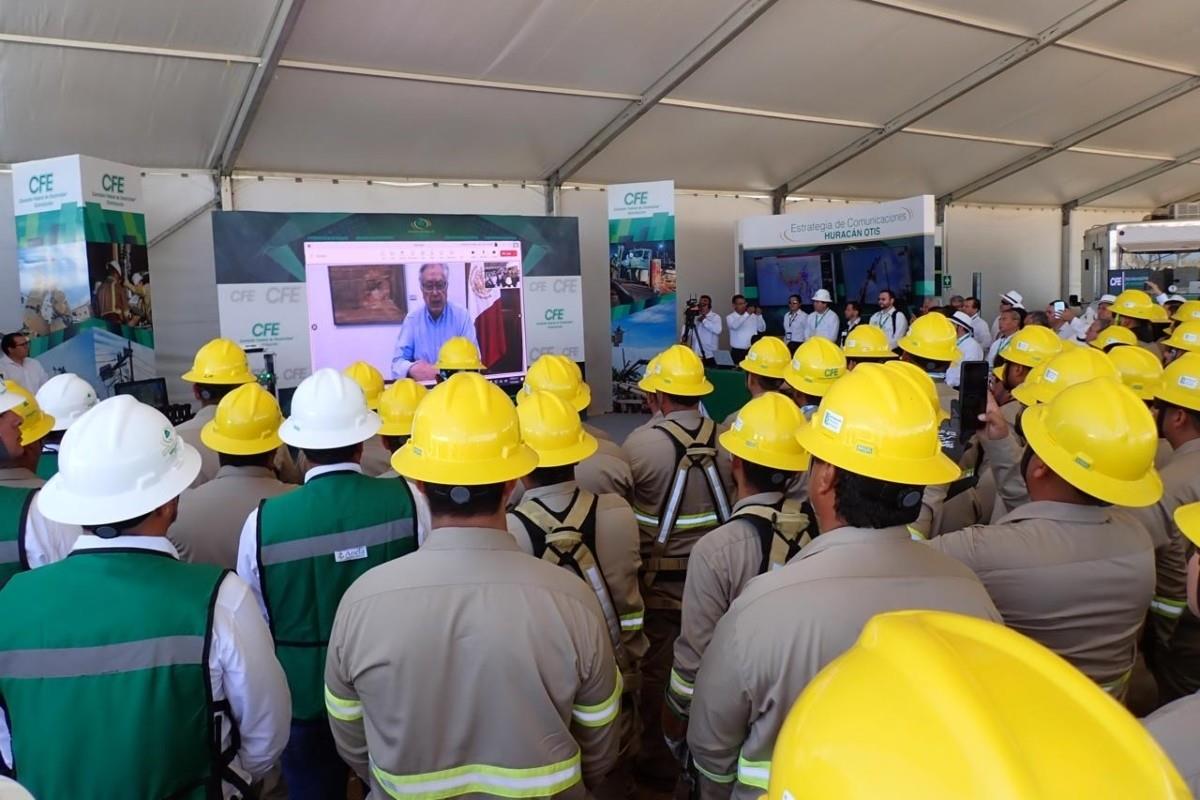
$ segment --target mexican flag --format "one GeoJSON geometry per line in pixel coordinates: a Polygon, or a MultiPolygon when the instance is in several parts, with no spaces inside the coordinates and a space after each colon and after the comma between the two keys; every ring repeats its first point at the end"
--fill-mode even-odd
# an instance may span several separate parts
{"type": "Polygon", "coordinates": [[[490,367],[501,359],[505,354],[507,349],[500,289],[496,287],[488,288],[483,263],[473,264],[468,282],[468,308],[474,323],[481,359],[485,366],[490,367]]]}

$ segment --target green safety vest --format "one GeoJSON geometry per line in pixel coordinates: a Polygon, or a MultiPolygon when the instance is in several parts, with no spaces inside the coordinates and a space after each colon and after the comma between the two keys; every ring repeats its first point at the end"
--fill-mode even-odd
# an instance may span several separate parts
{"type": "Polygon", "coordinates": [[[160,552],[135,550],[80,550],[61,562],[14,576],[0,593],[0,694],[11,730],[15,778],[40,800],[156,800],[169,797],[181,800],[214,800],[221,797],[222,769],[237,751],[219,753],[217,714],[228,714],[227,703],[213,703],[207,661],[213,607],[224,572],[217,567],[185,563],[160,552]]]}
{"type": "Polygon", "coordinates": [[[327,646],[336,610],[344,592],[366,571],[417,549],[412,499],[405,481],[382,481],[351,471],[320,474],[295,491],[262,501],[258,516],[257,545],[260,582],[278,658],[287,676],[293,700],[293,718],[300,720],[317,720],[325,718],[324,675],[327,646]]]}
{"type": "Polygon", "coordinates": [[[47,481],[58,473],[59,453],[57,450],[43,450],[39,458],[36,470],[37,475],[47,481]]]}
{"type": "Polygon", "coordinates": [[[33,488],[0,487],[0,588],[2,588],[12,576],[29,568],[25,552],[23,537],[28,512],[37,490],[33,488]]]}

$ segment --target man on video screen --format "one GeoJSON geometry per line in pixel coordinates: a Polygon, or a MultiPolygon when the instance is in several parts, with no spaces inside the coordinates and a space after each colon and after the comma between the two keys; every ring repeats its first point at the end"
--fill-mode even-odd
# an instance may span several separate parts
{"type": "Polygon", "coordinates": [[[446,340],[456,336],[465,337],[479,347],[473,320],[468,310],[448,302],[448,269],[444,263],[426,263],[419,268],[419,282],[425,306],[406,315],[396,342],[392,363],[392,378],[408,377],[418,381],[434,380],[437,376],[436,362],[439,349],[446,340]]]}

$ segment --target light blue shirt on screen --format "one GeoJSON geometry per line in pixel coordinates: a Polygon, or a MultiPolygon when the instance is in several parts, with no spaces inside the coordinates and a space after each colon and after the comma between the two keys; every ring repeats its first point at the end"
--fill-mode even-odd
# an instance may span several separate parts
{"type": "Polygon", "coordinates": [[[440,347],[449,339],[456,336],[465,337],[478,347],[476,331],[470,313],[462,307],[447,303],[441,315],[435,320],[424,305],[417,311],[406,316],[397,339],[392,360],[392,379],[406,378],[411,365],[419,360],[435,365],[440,347]]]}

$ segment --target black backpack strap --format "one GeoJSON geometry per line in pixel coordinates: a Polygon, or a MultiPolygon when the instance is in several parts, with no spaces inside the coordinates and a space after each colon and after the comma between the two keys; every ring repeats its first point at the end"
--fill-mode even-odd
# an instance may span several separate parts
{"type": "Polygon", "coordinates": [[[541,559],[546,547],[546,532],[541,528],[520,509],[523,503],[510,509],[509,512],[521,522],[530,541],[534,557],[541,559]]]}

